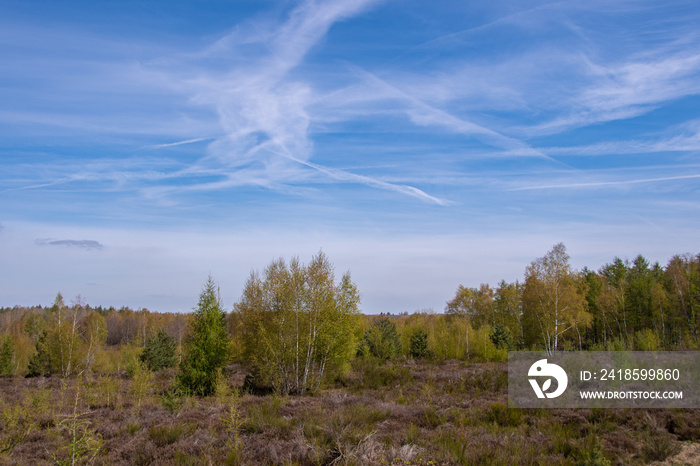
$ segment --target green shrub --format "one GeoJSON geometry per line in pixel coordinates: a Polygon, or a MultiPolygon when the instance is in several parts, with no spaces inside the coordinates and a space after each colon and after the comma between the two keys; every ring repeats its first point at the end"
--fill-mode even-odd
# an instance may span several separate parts
{"type": "Polygon", "coordinates": [[[668,458],[677,454],[680,452],[680,445],[671,437],[667,435],[649,435],[643,440],[642,451],[642,455],[648,462],[659,461],[664,461],[668,458]]]}
{"type": "Polygon", "coordinates": [[[647,328],[647,329],[636,332],[634,336],[634,349],[638,351],[656,351],[660,349],[662,344],[660,339],[658,335],[651,329],[647,328]]]}
{"type": "Polygon", "coordinates": [[[163,407],[173,414],[178,414],[187,400],[189,395],[187,391],[176,385],[176,386],[166,391],[161,395],[160,400],[163,407]]]}

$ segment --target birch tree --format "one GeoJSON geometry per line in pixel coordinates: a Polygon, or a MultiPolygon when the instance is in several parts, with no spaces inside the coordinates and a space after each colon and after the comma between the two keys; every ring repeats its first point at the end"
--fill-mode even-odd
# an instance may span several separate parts
{"type": "Polygon", "coordinates": [[[470,346],[469,331],[472,326],[472,322],[476,315],[477,290],[474,288],[469,288],[459,285],[455,297],[446,303],[446,315],[455,317],[458,316],[465,320],[465,349],[466,357],[468,360],[470,353],[470,346]]]}
{"type": "Polygon", "coordinates": [[[86,305],[81,297],[77,296],[71,307],[66,306],[63,296],[59,292],[49,312],[49,324],[46,341],[49,353],[51,371],[59,371],[63,377],[68,377],[76,373],[82,361],[85,349],[82,337],[85,328],[81,325],[86,305]]]}
{"type": "Polygon", "coordinates": [[[674,304],[679,327],[684,327],[693,343],[696,347],[700,339],[699,335],[700,319],[699,313],[700,305],[700,256],[693,256],[689,254],[674,256],[669,262],[666,269],[666,277],[669,289],[669,296],[674,304]]]}
{"type": "Polygon", "coordinates": [[[328,374],[341,372],[345,370],[356,349],[355,330],[359,324],[359,292],[347,272],[336,285],[333,268],[326,255],[321,252],[307,265],[302,265],[296,257],[288,264],[282,259],[275,260],[266,268],[263,275],[253,272],[247,282],[240,302],[235,305],[234,327],[243,340],[244,358],[251,367],[261,383],[270,385],[279,393],[303,393],[316,390],[328,374]]]}
{"type": "Polygon", "coordinates": [[[590,326],[591,316],[586,309],[585,293],[578,278],[571,270],[569,263],[569,257],[563,243],[558,243],[544,256],[535,260],[527,267],[525,275],[525,288],[523,294],[523,312],[530,320],[530,328],[539,334],[540,340],[548,354],[553,355],[559,347],[560,338],[569,330],[576,330],[578,326],[590,326]]]}

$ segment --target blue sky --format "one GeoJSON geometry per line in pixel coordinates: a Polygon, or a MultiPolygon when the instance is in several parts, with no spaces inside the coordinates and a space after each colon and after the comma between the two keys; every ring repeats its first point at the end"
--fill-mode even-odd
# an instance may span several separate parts
{"type": "Polygon", "coordinates": [[[298,256],[304,261],[323,248],[339,274],[349,269],[362,294],[365,313],[442,309],[457,287],[521,279],[528,263],[561,241],[567,245],[574,267],[597,268],[614,258],[641,255],[664,264],[674,253],[697,252],[700,224],[700,7],[695,1],[487,2],[397,0],[269,1],[264,0],[136,1],[109,2],[4,0],[0,24],[0,305],[49,304],[58,291],[69,297],[80,294],[91,304],[140,307],[163,311],[190,311],[209,272],[220,284],[225,305],[230,309],[251,270],[264,268],[273,258],[298,256]]]}

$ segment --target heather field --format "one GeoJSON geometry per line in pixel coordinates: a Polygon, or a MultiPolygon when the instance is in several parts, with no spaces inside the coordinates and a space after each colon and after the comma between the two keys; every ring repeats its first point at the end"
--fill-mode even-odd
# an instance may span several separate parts
{"type": "Polygon", "coordinates": [[[698,464],[700,460],[700,410],[604,410],[600,409],[524,410],[507,408],[507,368],[505,363],[434,362],[403,359],[383,362],[370,357],[354,359],[351,373],[306,396],[282,396],[262,392],[246,383],[246,374],[240,365],[228,366],[217,383],[217,396],[195,397],[177,392],[175,381],[176,369],[74,377],[1,378],[0,463],[5,464],[105,464],[144,465],[293,464],[382,465],[560,464],[583,465],[650,464],[698,464]]]}

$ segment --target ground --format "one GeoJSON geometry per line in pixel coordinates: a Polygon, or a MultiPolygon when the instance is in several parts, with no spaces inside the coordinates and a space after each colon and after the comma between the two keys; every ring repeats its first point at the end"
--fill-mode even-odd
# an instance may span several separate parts
{"type": "Polygon", "coordinates": [[[658,464],[700,464],[700,410],[638,409],[586,409],[530,410],[507,408],[507,365],[490,363],[407,361],[382,362],[357,358],[350,373],[309,396],[280,396],[243,390],[244,370],[238,365],[229,367],[217,396],[205,398],[187,397],[172,390],[175,370],[153,373],[97,375],[67,379],[56,377],[26,379],[17,377],[1,379],[0,463],[5,464],[216,464],[400,464],[404,465],[539,464],[658,464]]]}

